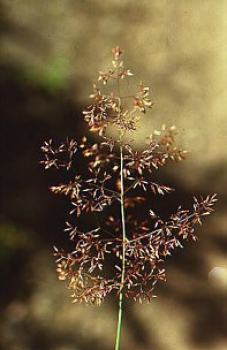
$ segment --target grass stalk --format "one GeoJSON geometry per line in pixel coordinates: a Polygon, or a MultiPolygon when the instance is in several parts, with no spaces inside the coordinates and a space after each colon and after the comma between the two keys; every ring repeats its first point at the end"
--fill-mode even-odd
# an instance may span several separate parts
{"type": "Polygon", "coordinates": [[[125,276],[125,252],[126,246],[125,244],[127,240],[126,229],[125,215],[124,200],[124,178],[123,169],[124,165],[123,150],[122,143],[120,146],[120,166],[121,172],[120,172],[121,194],[121,210],[122,232],[122,236],[123,240],[122,249],[122,267],[121,286],[119,292],[119,299],[118,318],[117,331],[116,335],[115,350],[120,350],[121,334],[122,326],[123,304],[123,292],[125,276]]]}

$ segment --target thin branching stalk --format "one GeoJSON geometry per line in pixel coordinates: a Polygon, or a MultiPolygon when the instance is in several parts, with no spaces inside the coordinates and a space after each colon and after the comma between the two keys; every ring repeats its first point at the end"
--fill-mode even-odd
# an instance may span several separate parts
{"type": "Polygon", "coordinates": [[[124,164],[123,147],[121,142],[120,149],[120,172],[121,194],[121,210],[122,232],[122,236],[123,240],[122,249],[122,269],[121,282],[121,286],[119,292],[119,299],[118,320],[116,337],[115,350],[119,350],[120,348],[121,333],[122,325],[123,303],[123,295],[122,291],[124,287],[125,273],[125,260],[126,258],[125,253],[127,237],[126,228],[125,214],[124,203],[124,176],[123,172],[124,164]]]}

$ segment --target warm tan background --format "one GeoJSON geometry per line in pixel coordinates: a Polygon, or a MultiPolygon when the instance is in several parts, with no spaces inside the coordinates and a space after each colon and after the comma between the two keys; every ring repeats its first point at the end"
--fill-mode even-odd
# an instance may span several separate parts
{"type": "Polygon", "coordinates": [[[192,195],[218,192],[219,200],[214,215],[207,219],[202,229],[200,243],[187,245],[184,250],[177,253],[167,264],[167,283],[156,290],[158,296],[149,307],[130,303],[126,305],[123,343],[122,350],[227,350],[227,174],[227,91],[227,0],[201,0],[180,1],[154,0],[106,0],[52,0],[1,0],[0,5],[1,24],[0,28],[1,42],[0,56],[2,108],[2,159],[1,180],[2,204],[0,230],[1,293],[0,348],[4,350],[70,350],[113,349],[114,335],[116,324],[116,301],[111,299],[101,308],[72,306],[63,284],[57,282],[51,253],[52,245],[60,242],[66,214],[66,202],[62,199],[47,193],[48,186],[57,180],[55,175],[46,174],[37,166],[40,158],[39,147],[44,139],[71,136],[77,137],[84,133],[81,113],[99,70],[108,67],[111,58],[110,51],[113,46],[119,45],[125,50],[124,63],[135,73],[135,81],[141,79],[153,89],[153,97],[156,103],[154,108],[141,126],[140,139],[163,122],[176,124],[179,131],[179,142],[190,151],[187,161],[175,166],[169,166],[162,176],[176,187],[176,202],[168,204],[168,210],[184,201],[186,206],[192,195]]]}

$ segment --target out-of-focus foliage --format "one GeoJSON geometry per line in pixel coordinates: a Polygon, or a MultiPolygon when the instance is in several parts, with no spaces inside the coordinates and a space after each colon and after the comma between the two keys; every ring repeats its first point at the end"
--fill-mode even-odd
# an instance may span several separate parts
{"type": "Polygon", "coordinates": [[[66,88],[67,84],[68,63],[66,58],[60,57],[61,58],[55,57],[43,67],[37,67],[26,65],[22,71],[21,80],[25,79],[31,83],[44,88],[48,91],[53,92],[58,92],[58,91],[66,88]]]}
{"type": "Polygon", "coordinates": [[[5,221],[1,221],[3,222],[0,222],[0,262],[3,263],[7,263],[7,262],[11,257],[12,259],[13,252],[18,249],[20,249],[25,246],[28,240],[27,239],[27,233],[19,229],[12,223],[6,223],[5,221]]]}

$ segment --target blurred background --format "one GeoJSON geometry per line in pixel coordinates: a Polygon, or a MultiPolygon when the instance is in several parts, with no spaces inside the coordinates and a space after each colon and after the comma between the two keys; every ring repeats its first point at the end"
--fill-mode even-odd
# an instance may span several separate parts
{"type": "Polygon", "coordinates": [[[179,204],[189,206],[193,195],[218,193],[219,200],[212,215],[204,220],[204,226],[198,230],[199,242],[186,244],[184,249],[177,252],[167,262],[167,282],[156,289],[157,296],[149,306],[127,302],[125,307],[122,350],[227,350],[227,146],[227,4],[225,0],[140,1],[122,0],[105,1],[99,0],[9,0],[0,0],[0,25],[1,47],[0,55],[1,125],[1,202],[0,225],[0,273],[1,277],[0,300],[0,350],[101,350],[114,348],[117,313],[116,300],[110,298],[99,308],[71,304],[70,293],[56,278],[52,246],[66,242],[63,231],[67,217],[68,202],[65,198],[51,194],[48,190],[49,186],[62,180],[61,175],[54,172],[47,172],[38,164],[41,158],[40,145],[47,139],[64,140],[67,136],[78,138],[87,132],[81,112],[89,102],[87,96],[91,91],[91,84],[96,82],[98,71],[106,69],[111,61],[111,48],[117,45],[123,48],[125,65],[135,74],[135,81],[143,80],[153,91],[155,106],[141,125],[139,135],[140,141],[162,123],[175,124],[179,132],[178,143],[190,151],[186,161],[179,164],[170,164],[159,173],[162,181],[176,188],[176,193],[169,201],[167,196],[164,209],[173,212],[179,204]]]}

